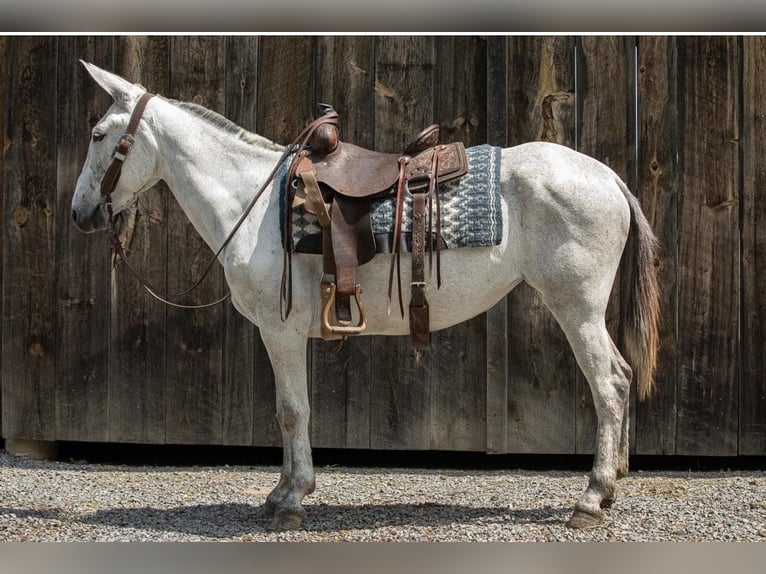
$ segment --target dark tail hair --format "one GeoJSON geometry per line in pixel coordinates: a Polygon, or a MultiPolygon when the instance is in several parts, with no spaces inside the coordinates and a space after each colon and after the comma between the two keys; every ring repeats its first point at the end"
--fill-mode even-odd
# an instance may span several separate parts
{"type": "Polygon", "coordinates": [[[626,274],[623,285],[627,285],[629,289],[626,305],[621,305],[621,317],[624,330],[626,349],[629,361],[634,370],[639,400],[645,400],[653,391],[659,341],[660,299],[655,257],[658,246],[658,242],[636,198],[621,180],[620,185],[630,207],[631,215],[630,231],[624,256],[627,263],[623,269],[626,274]]]}

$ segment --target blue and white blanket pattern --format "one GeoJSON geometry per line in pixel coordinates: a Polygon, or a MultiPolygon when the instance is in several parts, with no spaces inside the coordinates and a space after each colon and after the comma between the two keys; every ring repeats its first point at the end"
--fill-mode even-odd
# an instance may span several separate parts
{"type": "MultiPolygon", "coordinates": [[[[469,169],[467,174],[457,181],[442,184],[440,193],[442,238],[447,248],[491,246],[501,243],[503,228],[500,195],[500,147],[481,145],[466,149],[469,169]]],[[[371,223],[375,234],[392,232],[395,201],[392,196],[371,201],[371,223]]],[[[292,209],[293,245],[297,245],[299,240],[306,235],[321,234],[321,228],[315,216],[298,207],[292,209]]],[[[408,193],[404,208],[403,232],[411,231],[412,200],[408,193]]],[[[281,187],[283,198],[286,173],[283,174],[281,187]]]]}

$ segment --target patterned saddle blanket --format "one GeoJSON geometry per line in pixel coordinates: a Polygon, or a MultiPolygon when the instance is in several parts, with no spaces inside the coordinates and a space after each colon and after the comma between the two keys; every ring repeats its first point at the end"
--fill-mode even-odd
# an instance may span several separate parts
{"type": "MultiPolygon", "coordinates": [[[[479,247],[498,245],[502,238],[502,215],[500,207],[500,147],[481,145],[465,149],[469,168],[467,174],[460,179],[440,185],[442,248],[479,247]]],[[[318,254],[322,252],[321,228],[315,215],[308,213],[302,206],[292,207],[292,234],[293,252],[318,254]]],[[[394,220],[395,196],[371,200],[371,222],[378,253],[389,253],[392,242],[394,220]]],[[[404,207],[402,251],[409,251],[412,219],[412,201],[408,196],[404,207]]],[[[280,192],[281,196],[281,210],[285,209],[285,190],[287,175],[286,169],[281,178],[280,192]]]]}

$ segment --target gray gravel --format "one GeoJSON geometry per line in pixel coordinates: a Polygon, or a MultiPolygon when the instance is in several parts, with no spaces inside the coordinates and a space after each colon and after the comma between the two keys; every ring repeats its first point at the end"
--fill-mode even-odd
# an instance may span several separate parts
{"type": "Polygon", "coordinates": [[[606,515],[604,527],[574,532],[564,525],[587,482],[585,473],[508,470],[476,471],[317,467],[317,491],[304,500],[309,515],[301,530],[282,533],[267,533],[258,510],[279,476],[275,466],[155,467],[27,461],[0,451],[0,541],[400,541],[711,541],[766,541],[766,473],[759,471],[713,472],[635,472],[619,482],[617,502],[606,515]]]}

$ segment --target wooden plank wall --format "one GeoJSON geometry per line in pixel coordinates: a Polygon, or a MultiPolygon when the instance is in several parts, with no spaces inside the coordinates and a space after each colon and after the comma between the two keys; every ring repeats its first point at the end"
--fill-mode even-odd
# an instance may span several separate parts
{"type": "MultiPolygon", "coordinates": [[[[6,91],[5,78],[6,58],[5,54],[7,43],[7,39],[0,36],[0,139],[2,143],[5,131],[5,95],[6,91]]],[[[0,191],[4,186],[4,153],[0,148],[0,191]]],[[[0,429],[2,429],[2,392],[0,392],[0,429]]],[[[0,221],[5,221],[3,211],[3,202],[0,200],[0,221]]],[[[3,251],[3,238],[4,234],[0,232],[0,255],[3,251]]],[[[0,294],[0,317],[3,317],[3,306],[2,297],[0,294]]],[[[2,293],[3,278],[0,271],[0,293],[2,293]]],[[[0,353],[0,373],[2,373],[2,353],[0,353]]],[[[2,329],[0,326],[0,344],[2,340],[2,329]]],[[[0,432],[0,445],[2,442],[2,432],[0,432]]],[[[0,391],[2,378],[0,374],[0,391]]]]}
{"type": "Polygon", "coordinates": [[[4,155],[3,226],[3,274],[2,399],[4,436],[44,440],[56,440],[56,358],[55,318],[56,298],[56,226],[52,217],[56,206],[57,158],[56,70],[58,59],[58,41],[54,38],[37,37],[6,39],[6,98],[4,155]]]}
{"type": "Polygon", "coordinates": [[[766,96],[766,85],[763,81],[766,73],[766,38],[748,38],[743,51],[743,116],[741,137],[743,141],[741,172],[743,177],[741,221],[742,237],[742,326],[741,330],[743,363],[739,384],[739,453],[755,455],[766,452],[766,378],[763,373],[766,366],[766,311],[764,295],[766,291],[766,236],[762,230],[766,209],[763,193],[766,185],[766,163],[762,158],[763,145],[766,140],[766,115],[763,110],[763,103],[766,96]]]}
{"type": "MultiPolygon", "coordinates": [[[[766,174],[760,152],[766,145],[763,103],[766,41],[755,37],[301,37],[0,37],[0,115],[2,192],[2,437],[23,439],[279,446],[272,371],[258,331],[228,306],[197,313],[168,309],[146,297],[130,276],[111,268],[107,242],[77,233],[68,219],[71,196],[87,147],[89,130],[110,103],[77,62],[82,57],[169,97],[200,103],[275,141],[286,142],[313,116],[317,102],[331,102],[341,114],[344,139],[390,152],[428,123],[439,121],[444,139],[508,146],[532,140],[554,141],[583,151],[609,164],[633,188],[662,244],[656,263],[661,279],[664,316],[655,396],[631,408],[632,450],[640,454],[766,455],[766,293],[762,257],[766,244],[762,195],[766,174]]],[[[363,337],[344,344],[312,341],[309,355],[312,439],[315,447],[539,453],[591,453],[595,421],[589,393],[562,332],[533,290],[523,284],[486,314],[434,336],[434,349],[416,362],[405,338],[363,337]]],[[[209,252],[161,183],[126,218],[134,261],[159,285],[172,291],[185,286],[206,261],[209,252]]],[[[619,305],[629,296],[617,280],[607,319],[612,336],[620,343],[619,305]]],[[[217,268],[193,297],[207,300],[223,289],[223,276],[217,268]]]]}

